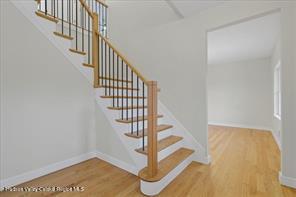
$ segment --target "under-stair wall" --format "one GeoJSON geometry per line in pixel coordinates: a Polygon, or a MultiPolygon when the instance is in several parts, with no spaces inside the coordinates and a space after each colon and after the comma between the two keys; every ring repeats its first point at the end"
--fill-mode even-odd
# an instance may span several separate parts
{"type": "MultiPolygon", "coordinates": [[[[96,133],[97,145],[94,151],[80,157],[71,160],[70,164],[76,163],[82,160],[96,156],[141,177],[141,191],[146,194],[152,195],[158,193],[168,184],[193,160],[208,163],[208,158],[204,158],[203,154],[205,151],[194,139],[190,133],[179,123],[163,104],[157,101],[157,97],[154,97],[155,101],[151,102],[151,87],[154,86],[154,95],[158,90],[155,82],[149,82],[116,50],[112,44],[99,33],[99,43],[103,42],[105,49],[103,53],[98,53],[100,61],[105,57],[101,66],[105,64],[99,77],[100,88],[96,88],[93,95],[94,99],[94,107],[95,112],[90,115],[82,118],[88,122],[84,124],[96,133]],[[149,107],[153,104],[155,107],[155,118],[160,120],[156,121],[154,133],[158,136],[158,141],[155,139],[156,147],[155,152],[158,156],[155,161],[160,164],[159,170],[156,166],[156,174],[147,176],[147,162],[149,167],[150,158],[149,138],[151,139],[149,127],[150,124],[149,119],[149,107]],[[117,55],[117,73],[118,71],[118,63],[121,62],[121,79],[126,80],[124,87],[119,88],[119,84],[117,80],[117,96],[120,95],[116,100],[116,107],[114,97],[114,88],[110,91],[110,87],[114,87],[114,80],[111,86],[110,70],[114,71],[114,54],[117,55]],[[126,109],[120,109],[128,106],[132,106],[134,99],[127,100],[123,97],[136,97],[137,104],[136,111],[133,107],[126,109]],[[130,125],[128,121],[130,116],[139,118],[140,113],[144,118],[147,114],[147,120],[143,119],[135,124],[133,117],[130,125]],[[133,88],[134,82],[132,77],[136,74],[137,88],[135,89],[127,87],[129,82],[133,88]],[[138,82],[140,78],[141,87],[138,87],[138,82]],[[111,61],[113,57],[113,68],[111,68],[111,61]],[[103,112],[104,118],[100,112],[103,112]],[[141,95],[137,94],[142,91],[141,95]],[[126,71],[124,75],[123,70],[126,71]]],[[[55,47],[74,67],[76,71],[80,71],[85,80],[96,87],[94,72],[96,68],[94,62],[94,58],[96,54],[92,57],[89,55],[95,50],[90,45],[90,34],[83,31],[75,31],[75,38],[71,37],[72,31],[68,29],[68,34],[64,34],[67,29],[60,27],[60,22],[53,18],[48,17],[46,13],[39,12],[35,14],[37,7],[35,2],[27,2],[11,1],[18,9],[55,47]],[[80,38],[82,41],[81,46],[79,42],[80,38]],[[84,46],[87,39],[87,47],[84,46]]],[[[32,171],[22,175],[6,179],[1,182],[1,186],[10,186],[50,172],[66,166],[60,163],[54,165],[59,167],[46,167],[46,172],[42,172],[42,167],[38,173],[32,171]]],[[[79,1],[87,10],[88,8],[83,5],[83,1],[79,1]]],[[[91,20],[95,20],[93,14],[91,20]]],[[[33,37],[27,40],[35,40],[33,37]]],[[[93,29],[92,39],[95,32],[93,29]]],[[[125,83],[119,82],[123,86],[125,83]]],[[[65,23],[62,19],[62,25],[65,23]]],[[[42,59],[46,60],[46,56],[42,59]]]]}
{"type": "MultiPolygon", "coordinates": [[[[93,66],[95,69],[81,65],[85,62],[84,52],[72,50],[76,54],[70,54],[69,49],[71,46],[71,41],[64,41],[64,36],[55,39],[52,33],[56,28],[56,24],[51,25],[47,24],[41,28],[43,23],[35,23],[34,12],[34,6],[25,11],[24,7],[18,6],[21,2],[14,3],[19,9],[38,28],[69,61],[77,69],[83,74],[90,83],[96,88],[94,92],[95,109],[99,108],[104,113],[105,119],[98,115],[98,119],[103,119],[105,123],[109,123],[112,134],[111,139],[120,144],[114,146],[112,142],[106,149],[113,151],[111,155],[101,154],[99,155],[110,160],[118,147],[126,151],[127,155],[123,162],[121,156],[110,162],[117,166],[125,169],[139,176],[141,180],[141,191],[146,194],[151,195],[157,194],[170,182],[192,161],[208,162],[207,151],[206,130],[197,131],[193,129],[189,132],[175,119],[171,112],[168,111],[164,105],[157,101],[157,83],[154,81],[148,81],[119,53],[107,39],[103,39],[102,35],[95,30],[93,33],[94,40],[98,38],[104,41],[109,48],[109,79],[106,75],[96,74],[98,71],[98,63],[96,60],[96,55],[93,56],[93,66]],[[119,87],[126,92],[125,96],[120,92],[121,99],[122,96],[133,97],[133,92],[143,91],[143,99],[147,99],[148,111],[147,115],[148,121],[148,126],[147,130],[133,132],[134,127],[130,127],[129,123],[121,121],[129,121],[129,114],[133,114],[132,107],[125,106],[128,110],[122,108],[114,105],[114,94],[106,93],[107,88],[110,92],[110,81],[116,81],[114,78],[110,79],[110,48],[112,48],[114,59],[114,50],[116,55],[122,59],[122,68],[125,64],[126,71],[140,77],[143,83],[143,89],[128,89],[129,80],[126,81],[126,87],[119,87]],[[157,125],[157,119],[159,123],[172,124],[169,128],[161,129],[164,125],[157,125]],[[144,95],[144,82],[148,88],[148,94],[144,95]],[[105,78],[104,84],[98,84],[98,79],[105,78]],[[162,139],[162,133],[169,133],[170,136],[162,139]],[[148,147],[145,146],[145,142],[146,134],[148,137],[148,147]],[[119,110],[126,112],[126,116],[122,115],[119,110]],[[140,141],[141,145],[139,146],[138,136],[143,138],[140,141]],[[203,143],[199,144],[195,139],[200,139],[203,143]],[[163,117],[157,116],[160,112],[163,117]],[[105,84],[109,80],[109,86],[105,84]],[[126,93],[131,91],[131,95],[126,93]],[[130,165],[125,162],[129,161],[130,165]],[[159,136],[159,141],[156,140],[159,136]]],[[[182,50],[183,53],[188,53],[187,60],[182,57],[176,56],[179,61],[169,61],[165,63],[175,64],[188,63],[194,60],[201,63],[201,66],[195,67],[192,70],[190,66],[184,69],[179,65],[182,71],[177,74],[186,76],[186,80],[179,82],[177,77],[172,74],[171,78],[159,78],[165,85],[160,85],[163,91],[167,91],[171,93],[177,89],[180,94],[188,97],[187,101],[193,101],[187,103],[188,105],[180,105],[180,98],[175,102],[167,101],[170,107],[178,105],[179,112],[179,118],[182,122],[186,122],[190,125],[203,125],[206,121],[205,111],[206,105],[205,100],[206,90],[206,70],[205,65],[206,58],[199,59],[196,57],[206,57],[206,51],[201,46],[197,54],[200,56],[195,57],[196,52],[187,46],[192,46],[192,40],[184,39],[181,46],[176,43],[176,48],[171,45],[172,41],[183,33],[181,27],[177,33],[173,27],[174,35],[167,32],[169,36],[162,40],[160,40],[165,42],[156,46],[159,51],[158,56],[147,57],[137,53],[128,55],[144,57],[155,60],[162,58],[160,54],[162,49],[164,49],[163,45],[170,46],[170,50],[182,50]],[[193,113],[193,116],[180,118],[180,115],[185,114],[191,109],[196,110],[200,110],[199,115],[193,113]],[[198,104],[193,103],[196,95],[191,93],[196,93],[195,88],[200,89],[201,98],[198,97],[198,104]],[[183,94],[182,90],[187,90],[187,94],[183,94]],[[178,81],[178,83],[172,84],[172,81],[178,81]],[[193,91],[188,93],[188,89],[193,91]],[[197,72],[200,75],[196,76],[197,72]],[[187,70],[190,70],[189,74],[187,70]]],[[[213,9],[213,14],[208,17],[207,13],[197,31],[186,31],[186,37],[197,37],[199,42],[196,46],[206,40],[206,35],[207,27],[212,28],[221,23],[219,16],[214,22],[211,17],[220,12],[213,9]],[[202,24],[208,24],[203,26],[202,24]]],[[[236,19],[238,14],[243,16],[251,14],[257,14],[263,12],[261,10],[270,11],[270,7],[263,5],[260,11],[260,6],[250,10],[242,8],[239,13],[235,12],[225,14],[227,21],[223,17],[222,24],[236,19]]],[[[144,67],[150,71],[157,71],[157,67],[153,67],[161,62],[155,62],[150,66],[144,63],[144,67]]],[[[97,124],[95,130],[97,137],[101,137],[99,130],[106,128],[97,124]]],[[[195,23],[197,20],[190,20],[180,24],[182,28],[189,24],[195,23]]],[[[94,21],[96,21],[96,14],[92,13],[88,10],[94,21]]],[[[43,16],[39,12],[38,17],[49,18],[47,15],[43,16]]],[[[145,112],[141,121],[145,124],[145,112]]],[[[284,172],[287,172],[288,167],[284,165],[284,172]]],[[[170,99],[174,97],[174,94],[165,94],[170,95],[170,99]]],[[[85,4],[85,1],[81,0],[80,3],[85,4]]],[[[94,45],[93,53],[95,51],[96,45],[94,45]]],[[[289,45],[284,42],[284,47],[289,45]]],[[[154,78],[152,74],[148,78],[154,78]]],[[[157,73],[155,77],[161,77],[157,73]]],[[[94,27],[96,26],[97,22],[94,22],[94,27]]],[[[288,15],[283,15],[288,19],[288,15]]],[[[285,66],[286,72],[289,70],[285,66]]],[[[291,127],[287,127],[288,132],[291,127]]],[[[114,85],[111,89],[115,90],[114,85]]],[[[127,74],[124,80],[128,78],[127,74]]],[[[278,8],[276,5],[273,9],[278,8]]],[[[93,124],[89,124],[90,128],[93,124]]],[[[282,174],[286,177],[286,173],[282,174]]],[[[150,43],[155,45],[155,42],[150,43]]],[[[98,57],[101,57],[98,52],[98,57]]]]}
{"type": "Polygon", "coordinates": [[[71,31],[71,24],[69,24],[69,30],[59,26],[65,23],[62,16],[62,20],[55,18],[55,16],[48,15],[46,3],[45,6],[45,12],[40,9],[40,0],[39,3],[39,11],[34,14],[37,8],[30,2],[21,2],[13,1],[14,4],[36,27],[66,58],[85,78],[91,84],[95,87],[93,96],[94,98],[94,112],[89,119],[89,127],[96,131],[97,146],[99,149],[90,153],[87,157],[96,156],[103,159],[140,177],[141,179],[141,191],[148,195],[153,195],[158,193],[166,186],[193,161],[198,161],[207,163],[208,159],[203,156],[205,150],[182,125],[178,122],[167,108],[157,100],[157,94],[160,90],[157,87],[157,82],[149,81],[134,67],[130,63],[112,44],[105,36],[96,30],[97,21],[96,17],[102,17],[91,12],[83,0],[79,1],[92,20],[92,35],[90,35],[90,30],[88,26],[86,35],[82,26],[82,32],[77,31],[77,23],[75,32],[71,31]],[[150,171],[151,166],[154,168],[155,172],[150,171]],[[104,118],[100,112],[103,112],[104,118]],[[82,42],[80,46],[80,39],[82,42]],[[90,43],[93,44],[91,48],[90,43]]]}
{"type": "Polygon", "coordinates": [[[27,8],[15,6],[21,1],[1,1],[1,113],[1,155],[0,162],[1,188],[19,184],[94,157],[98,157],[107,161],[117,163],[126,168],[132,168],[134,163],[121,142],[115,134],[102,111],[96,103],[90,68],[82,66],[83,58],[70,52],[71,43],[53,34],[56,28],[52,23],[36,16],[36,1],[25,1],[27,8]]]}
{"type": "Polygon", "coordinates": [[[39,31],[33,23],[29,20],[9,1],[1,1],[1,160],[1,180],[5,180],[49,165],[92,152],[96,147],[96,133],[93,125],[94,119],[94,106],[93,91],[91,85],[72,64],[52,43],[46,36],[39,31]]]}

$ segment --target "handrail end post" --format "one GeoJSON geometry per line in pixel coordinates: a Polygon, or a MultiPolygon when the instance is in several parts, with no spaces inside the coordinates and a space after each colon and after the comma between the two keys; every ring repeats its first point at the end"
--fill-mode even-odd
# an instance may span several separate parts
{"type": "Polygon", "coordinates": [[[157,173],[158,168],[158,164],[157,153],[158,155],[157,146],[157,101],[158,103],[157,94],[157,82],[155,81],[148,81],[148,157],[147,161],[148,169],[148,174],[150,177],[154,177],[157,173]]]}

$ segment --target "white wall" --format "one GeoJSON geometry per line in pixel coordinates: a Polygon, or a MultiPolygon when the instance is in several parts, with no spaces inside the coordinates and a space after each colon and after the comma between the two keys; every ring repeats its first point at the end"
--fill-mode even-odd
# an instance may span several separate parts
{"type": "Polygon", "coordinates": [[[171,22],[179,19],[179,18],[164,0],[151,1],[141,0],[133,1],[135,0],[122,0],[118,1],[108,0],[106,2],[108,5],[108,22],[109,36],[117,47],[124,50],[128,45],[127,41],[132,38],[133,33],[171,22]]]}
{"type": "MultiPolygon", "coordinates": [[[[113,157],[129,164],[134,164],[132,160],[124,147],[117,138],[113,130],[95,100],[94,89],[87,79],[46,37],[9,1],[1,1],[1,98],[1,130],[0,179],[5,183],[20,181],[17,175],[22,175],[24,179],[32,177],[33,172],[40,169],[53,169],[48,167],[94,151],[98,151],[103,154],[113,157]]],[[[38,19],[45,23],[45,19],[40,19],[34,16],[38,19]]],[[[50,32],[51,37],[55,35],[50,32]]]]}
{"type": "Polygon", "coordinates": [[[1,6],[1,114],[1,179],[4,179],[46,166],[46,165],[65,160],[91,151],[95,149],[95,133],[93,125],[94,103],[92,87],[84,78],[66,59],[58,50],[54,48],[44,36],[28,21],[24,17],[9,1],[4,1],[1,6]]]}
{"type": "Polygon", "coordinates": [[[272,89],[272,83],[270,61],[269,57],[264,59],[261,59],[230,63],[209,65],[208,72],[208,118],[209,124],[213,124],[262,129],[271,130],[272,126],[272,99],[271,95],[272,89]]]}
{"type": "MultiPolygon", "coordinates": [[[[271,98],[272,96],[272,102],[274,102],[274,70],[277,65],[281,60],[281,44],[280,35],[279,38],[274,48],[271,58],[271,65],[272,73],[271,71],[272,83],[272,93],[271,98]]],[[[275,138],[279,146],[279,149],[281,146],[281,139],[282,125],[281,120],[280,120],[274,116],[272,116],[272,131],[275,138]]],[[[272,115],[274,111],[274,106],[273,108],[272,115]]]]}
{"type": "MultiPolygon", "coordinates": [[[[90,99],[90,86],[83,81],[80,73],[73,68],[65,60],[25,19],[10,6],[0,12],[5,13],[5,17],[1,17],[1,34],[5,36],[5,41],[1,43],[1,51],[4,51],[1,58],[1,147],[1,173],[6,169],[5,175],[1,174],[3,178],[53,162],[67,158],[93,149],[94,145],[90,147],[84,147],[89,136],[93,136],[93,130],[85,126],[89,119],[89,109],[93,108],[93,103],[90,99]],[[25,62],[26,70],[24,66],[24,60],[28,57],[32,57],[32,62],[25,62]],[[13,58],[15,53],[19,53],[26,57],[13,58]],[[22,29],[23,33],[21,37],[16,27],[22,29]],[[39,44],[32,48],[32,40],[39,44]],[[8,106],[11,110],[15,114],[8,114],[8,106]],[[15,84],[20,78],[24,83],[15,84]],[[11,43],[19,43],[19,46],[12,46],[11,43]],[[65,144],[65,139],[71,137],[68,141],[69,144],[65,144]],[[52,147],[59,147],[59,151],[53,150],[52,147]],[[10,16],[10,20],[7,24],[6,16],[10,16]],[[46,51],[46,55],[39,52],[46,51]],[[44,61],[45,57],[51,61],[44,61]],[[81,117],[81,110],[85,115],[81,117]],[[41,99],[32,100],[37,97],[41,99]],[[54,106],[49,104],[54,102],[54,106]],[[37,135],[38,140],[34,140],[37,135]],[[55,140],[46,140],[50,138],[55,140]],[[14,80],[16,76],[18,80],[14,80]]],[[[283,86],[283,99],[282,172],[284,176],[296,178],[295,133],[296,101],[295,55],[296,51],[295,32],[296,34],[295,20],[296,4],[289,4],[277,2],[268,3],[248,2],[230,2],[231,5],[210,9],[200,15],[189,18],[185,20],[144,31],[135,31],[129,32],[132,39],[126,41],[129,45],[124,52],[136,63],[136,67],[151,79],[157,79],[161,88],[160,99],[192,134],[200,144],[207,148],[207,88],[206,77],[207,73],[206,34],[208,30],[277,8],[282,8],[282,40],[283,86]]]]}
{"type": "Polygon", "coordinates": [[[296,79],[296,42],[295,38],[296,32],[296,2],[292,2],[290,6],[283,9],[282,20],[281,52],[282,74],[282,139],[282,160],[281,171],[283,176],[281,181],[286,184],[292,186],[296,189],[296,142],[296,123],[296,79]]]}
{"type": "MultiPolygon", "coordinates": [[[[296,81],[291,75],[295,72],[292,60],[285,62],[294,55],[291,40],[296,38],[291,32],[291,29],[295,23],[292,17],[294,4],[291,2],[271,2],[245,1],[233,2],[228,1],[226,5],[209,9],[201,14],[162,26],[143,31],[127,32],[131,35],[129,40],[123,38],[128,45],[124,52],[127,56],[146,77],[157,80],[161,89],[160,99],[184,126],[189,130],[199,143],[207,149],[208,145],[207,130],[207,85],[206,81],[207,69],[207,31],[238,22],[239,21],[278,9],[282,9],[281,16],[283,21],[281,30],[285,34],[281,37],[288,41],[282,43],[282,55],[284,49],[285,55],[282,57],[286,71],[282,74],[287,80],[283,85],[287,87],[290,86],[289,90],[293,89],[290,84],[296,81]]],[[[295,102],[294,95],[287,90],[283,92],[284,96],[283,101],[287,101],[283,110],[283,135],[286,135],[286,139],[281,141],[288,143],[283,155],[283,170],[286,176],[290,176],[296,178],[296,163],[295,149],[295,129],[295,102]]]]}

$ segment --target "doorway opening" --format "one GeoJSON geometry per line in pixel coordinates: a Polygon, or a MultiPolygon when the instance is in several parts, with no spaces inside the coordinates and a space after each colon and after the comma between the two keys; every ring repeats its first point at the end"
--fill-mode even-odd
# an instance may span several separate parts
{"type": "MultiPolygon", "coordinates": [[[[235,159],[240,158],[242,162],[247,158],[253,159],[247,149],[254,153],[262,150],[262,144],[266,143],[266,134],[274,145],[273,149],[277,152],[281,145],[281,77],[281,12],[277,10],[265,14],[227,25],[212,30],[207,33],[208,65],[207,83],[208,101],[208,121],[209,127],[208,140],[213,162],[219,162],[219,159],[225,159],[225,154],[228,159],[235,159]],[[235,150],[233,153],[229,150],[235,150]]],[[[280,153],[275,161],[280,166],[280,153]]]]}

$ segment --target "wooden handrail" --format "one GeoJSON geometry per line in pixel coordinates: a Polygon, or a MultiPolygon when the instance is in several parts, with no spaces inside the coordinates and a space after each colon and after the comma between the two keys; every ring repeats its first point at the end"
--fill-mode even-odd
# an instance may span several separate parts
{"type": "Polygon", "coordinates": [[[102,35],[100,34],[102,33],[98,32],[99,37],[100,37],[107,43],[110,48],[112,48],[115,53],[123,60],[136,75],[147,85],[148,85],[148,80],[133,66],[132,65],[127,59],[127,58],[123,57],[125,56],[121,54],[123,53],[120,53],[110,41],[102,35]]]}
{"type": "Polygon", "coordinates": [[[108,5],[104,2],[101,0],[96,0],[97,2],[101,4],[105,7],[108,8],[108,5]]]}
{"type": "Polygon", "coordinates": [[[85,1],[87,0],[79,0],[81,4],[86,10],[91,18],[93,19],[94,17],[92,12],[89,7],[86,3],[85,1]]]}
{"type": "Polygon", "coordinates": [[[148,172],[149,177],[154,177],[157,173],[158,168],[158,164],[157,153],[158,153],[157,146],[157,114],[157,101],[158,103],[157,94],[157,82],[155,81],[149,81],[148,84],[148,120],[148,126],[147,131],[148,129],[148,136],[147,134],[148,140],[148,156],[147,160],[148,172]]]}
{"type": "MultiPolygon", "coordinates": [[[[148,81],[127,59],[109,40],[109,39],[103,36],[99,30],[100,22],[98,13],[92,12],[86,0],[79,0],[81,5],[92,19],[92,32],[88,28],[89,34],[88,34],[92,39],[92,49],[88,48],[88,58],[92,55],[87,64],[83,64],[85,65],[93,67],[94,81],[93,86],[96,88],[101,87],[105,87],[105,97],[107,88],[109,88],[109,97],[111,94],[110,90],[113,89],[113,106],[114,108],[114,95],[122,97],[122,120],[124,116],[123,110],[126,110],[126,119],[130,118],[127,110],[132,109],[132,115],[134,106],[133,101],[134,97],[133,93],[134,81],[133,82],[134,73],[137,77],[137,89],[135,90],[139,90],[139,79],[142,81],[142,98],[139,97],[139,91],[138,91],[136,96],[137,100],[137,111],[140,107],[147,108],[147,129],[146,131],[144,120],[143,118],[143,129],[142,127],[143,135],[143,149],[144,151],[145,133],[147,132],[147,168],[149,177],[154,177],[158,175],[158,170],[157,125],[158,116],[157,109],[158,97],[157,99],[158,90],[156,81],[148,81]],[[114,54],[117,54],[117,71],[118,73],[118,56],[126,65],[126,72],[125,76],[127,81],[129,80],[128,76],[128,68],[130,69],[132,78],[131,89],[127,82],[123,88],[123,82],[121,82],[122,87],[119,86],[117,81],[117,95],[114,91],[116,87],[110,83],[110,73],[111,69],[110,58],[110,49],[112,49],[113,55],[113,79],[121,80],[123,81],[123,64],[121,70],[122,77],[120,78],[117,73],[117,78],[115,78],[114,71],[114,54]],[[102,46],[103,43],[109,47],[109,64],[108,62],[109,70],[109,87],[106,83],[106,76],[102,75],[104,70],[107,75],[107,64],[105,63],[105,70],[100,63],[101,57],[104,62],[108,61],[102,56],[100,56],[101,48],[98,46],[102,46]],[[122,90],[119,96],[119,87],[121,89],[132,90],[131,94],[132,102],[131,106],[129,106],[127,98],[125,104],[123,104],[124,95],[122,90]],[[145,97],[145,89],[147,92],[147,103],[144,101],[145,97]],[[144,99],[141,102],[143,106],[138,105],[139,99],[144,99]],[[105,78],[105,84],[103,81],[105,78]],[[147,90],[145,87],[146,84],[147,90]]],[[[85,55],[84,50],[80,51],[77,48],[77,41],[76,44],[76,49],[69,49],[72,51],[85,55]]],[[[104,6],[109,7],[101,0],[95,0],[104,6]]],[[[145,111],[142,109],[142,117],[145,117],[145,111]]],[[[42,0],[35,0],[39,3],[42,0]]],[[[107,53],[105,48],[105,58],[107,53]]],[[[125,96],[128,96],[127,90],[125,96]]],[[[63,20],[62,24],[67,21],[63,20]]],[[[136,118],[139,118],[138,113],[136,118]]],[[[69,26],[71,23],[69,20],[69,26]]],[[[75,28],[77,29],[77,23],[75,28]]],[[[118,97],[117,99],[117,105],[118,103],[118,97]]],[[[77,31],[76,32],[76,38],[77,36],[77,31]]]]}
{"type": "Polygon", "coordinates": [[[98,40],[99,42],[98,32],[98,28],[99,24],[98,15],[97,13],[93,13],[92,28],[93,29],[92,34],[92,63],[94,67],[94,88],[98,88],[100,84],[98,83],[100,82],[99,77],[99,55],[98,57],[99,51],[99,45],[98,40]]]}

